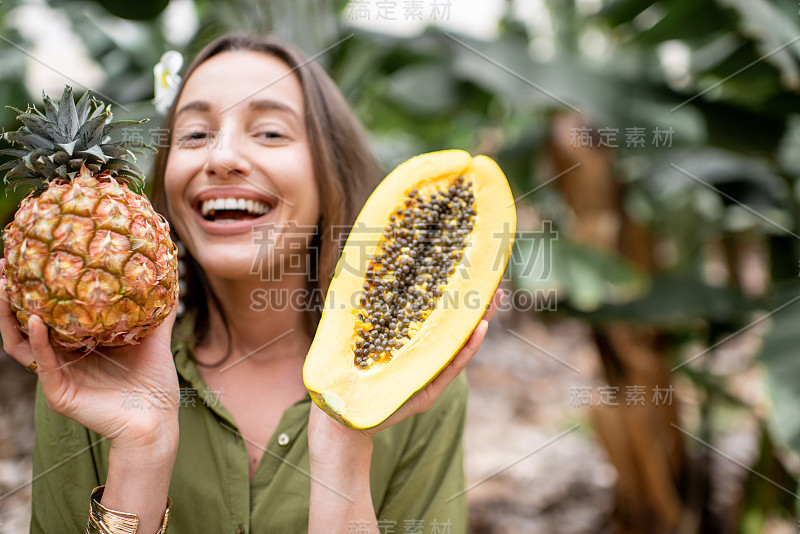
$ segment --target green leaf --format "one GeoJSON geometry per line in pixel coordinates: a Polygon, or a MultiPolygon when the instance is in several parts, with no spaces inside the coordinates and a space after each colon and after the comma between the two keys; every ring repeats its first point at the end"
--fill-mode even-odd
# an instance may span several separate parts
{"type": "Polygon", "coordinates": [[[134,169],[138,170],[132,163],[126,160],[122,159],[110,159],[103,167],[104,170],[112,170],[110,171],[121,169],[134,169]]]}
{"type": "Polygon", "coordinates": [[[126,148],[121,147],[113,145],[100,145],[100,148],[103,152],[108,158],[120,159],[124,159],[127,157],[131,158],[132,162],[136,160],[136,158],[132,152],[126,148]]]}
{"type": "Polygon", "coordinates": [[[457,85],[451,71],[444,65],[437,63],[427,63],[423,64],[413,64],[403,68],[393,74],[389,81],[388,96],[405,109],[415,114],[423,116],[445,113],[452,109],[457,102],[457,85]]]}
{"type": "Polygon", "coordinates": [[[18,165],[11,170],[6,176],[6,180],[10,180],[10,177],[18,175],[25,176],[36,176],[24,163],[18,165]]]}
{"type": "Polygon", "coordinates": [[[127,149],[131,149],[143,152],[146,151],[157,152],[156,147],[146,144],[142,142],[134,141],[122,141],[109,144],[105,144],[101,145],[102,148],[109,147],[123,148],[127,149]]]}
{"type": "Polygon", "coordinates": [[[19,149],[8,148],[0,150],[0,156],[10,156],[19,158],[22,157],[28,153],[28,151],[19,149]]]}
{"type": "Polygon", "coordinates": [[[64,179],[68,179],[70,178],[69,173],[70,175],[69,170],[66,165],[63,164],[59,166],[54,170],[54,174],[64,179]]]}
{"type": "Polygon", "coordinates": [[[99,147],[102,151],[108,158],[123,159],[126,157],[130,157],[135,162],[135,156],[131,150],[118,146],[111,144],[104,144],[99,147]]]}
{"type": "Polygon", "coordinates": [[[38,148],[49,147],[53,146],[53,142],[40,136],[20,129],[14,132],[6,132],[5,137],[8,141],[21,144],[27,151],[33,150],[38,148]]]}
{"type": "Polygon", "coordinates": [[[636,39],[641,42],[656,46],[664,41],[675,40],[687,40],[701,38],[726,30],[730,23],[730,18],[712,2],[699,2],[695,0],[671,0],[669,6],[663,8],[663,16],[651,27],[637,33],[636,39]]]}
{"type": "Polygon", "coordinates": [[[43,156],[50,156],[54,154],[55,150],[49,147],[44,147],[35,150],[29,153],[30,159],[34,160],[38,159],[43,156]]]}
{"type": "Polygon", "coordinates": [[[141,173],[132,171],[130,170],[122,169],[115,172],[114,176],[125,184],[133,191],[141,195],[144,185],[144,177],[141,173]]]}
{"type": "Polygon", "coordinates": [[[786,184],[776,172],[772,164],[764,159],[710,147],[702,147],[693,149],[678,149],[653,156],[654,166],[639,182],[663,203],[669,202],[669,197],[685,198],[699,189],[707,189],[720,197],[725,204],[742,203],[756,210],[763,210],[768,207],[783,207],[787,193],[786,184]]]}
{"type": "Polygon", "coordinates": [[[637,16],[654,4],[656,0],[611,0],[602,9],[601,14],[608,22],[612,26],[616,26],[630,22],[637,16]]]}
{"type": "Polygon", "coordinates": [[[58,107],[54,102],[48,95],[43,92],[43,100],[45,107],[47,120],[54,123],[58,120],[58,107]]]}
{"type": "Polygon", "coordinates": [[[78,123],[83,124],[86,120],[88,116],[91,101],[93,100],[90,97],[91,92],[92,91],[88,90],[83,93],[76,106],[76,113],[78,117],[78,123]]]}
{"type": "Polygon", "coordinates": [[[772,409],[768,412],[768,420],[776,438],[796,453],[800,455],[800,412],[797,408],[800,404],[800,359],[797,348],[800,344],[800,288],[795,281],[791,284],[777,289],[768,309],[773,313],[768,320],[772,327],[764,336],[758,358],[765,371],[766,377],[765,391],[771,400],[772,409]]]}
{"type": "Polygon", "coordinates": [[[60,142],[68,142],[70,139],[61,131],[57,127],[55,123],[50,122],[43,118],[32,114],[23,114],[17,118],[33,133],[42,137],[53,140],[51,143],[60,142]]]}
{"type": "Polygon", "coordinates": [[[6,108],[13,110],[16,114],[17,118],[29,112],[30,108],[29,107],[28,111],[24,111],[20,109],[13,106],[6,106],[6,108]]]}
{"type": "Polygon", "coordinates": [[[79,127],[78,116],[72,94],[72,87],[66,86],[62,95],[59,109],[58,124],[63,134],[67,137],[66,141],[72,140],[77,132],[79,127]]]}
{"type": "Polygon", "coordinates": [[[14,181],[11,185],[7,186],[7,191],[13,192],[21,187],[25,186],[29,186],[36,190],[42,190],[43,188],[42,183],[40,178],[36,177],[20,177],[14,181]]]}
{"type": "Polygon", "coordinates": [[[562,237],[556,232],[544,232],[521,232],[516,241],[509,264],[509,268],[516,285],[531,292],[536,297],[547,297],[555,292],[558,300],[567,300],[576,308],[587,312],[598,309],[604,304],[625,302],[638,297],[648,288],[648,276],[622,257],[570,241],[562,237]]]}
{"type": "Polygon", "coordinates": [[[721,6],[730,8],[739,14],[739,27],[743,33],[758,43],[759,49],[765,60],[771,63],[780,71],[783,82],[790,88],[794,90],[800,89],[800,68],[797,63],[800,58],[800,43],[796,39],[799,27],[782,11],[771,2],[764,0],[716,0],[721,6]]]}
{"type": "Polygon", "coordinates": [[[93,145],[86,150],[75,153],[78,156],[82,156],[86,155],[88,160],[88,156],[93,156],[98,159],[104,163],[108,162],[108,157],[104,154],[100,146],[97,145],[93,145]]]}
{"type": "Polygon", "coordinates": [[[103,130],[103,137],[107,136],[114,131],[125,128],[135,125],[142,124],[150,120],[145,118],[140,120],[123,120],[112,122],[106,125],[103,130]]]}
{"type": "Polygon", "coordinates": [[[49,159],[45,157],[39,157],[38,159],[32,160],[37,173],[48,180],[52,175],[56,167],[55,163],[49,159]]]}
{"type": "Polygon", "coordinates": [[[691,274],[683,273],[671,273],[654,276],[648,291],[639,298],[630,302],[616,305],[608,305],[584,317],[594,322],[619,321],[627,321],[675,328],[696,325],[698,320],[718,323],[737,323],[745,320],[747,316],[755,310],[755,306],[737,291],[731,288],[710,286],[691,274]]]}
{"type": "Polygon", "coordinates": [[[35,187],[41,187],[42,182],[41,177],[34,172],[28,169],[23,165],[19,165],[7,173],[5,180],[8,188],[5,189],[13,191],[22,185],[32,185],[35,187]]]}
{"type": "Polygon", "coordinates": [[[71,157],[73,154],[78,141],[74,140],[72,142],[60,144],[56,145],[61,148],[71,157]]]}
{"type": "Polygon", "coordinates": [[[78,140],[82,142],[85,147],[90,147],[93,145],[98,145],[102,139],[105,124],[111,113],[103,112],[90,119],[80,127],[76,136],[78,140]]]}
{"type": "Polygon", "coordinates": [[[98,101],[98,107],[93,111],[89,117],[89,120],[95,119],[105,113],[107,113],[110,118],[110,109],[106,109],[101,101],[98,101]]]}
{"type": "Polygon", "coordinates": [[[139,188],[143,187],[145,178],[141,171],[133,164],[125,160],[118,159],[114,159],[102,166],[102,171],[111,171],[113,175],[119,178],[130,186],[133,187],[139,188]]]}
{"type": "Polygon", "coordinates": [[[14,160],[4,163],[6,164],[0,165],[0,173],[7,170],[12,169],[18,165],[19,164],[19,160],[14,160]]]}

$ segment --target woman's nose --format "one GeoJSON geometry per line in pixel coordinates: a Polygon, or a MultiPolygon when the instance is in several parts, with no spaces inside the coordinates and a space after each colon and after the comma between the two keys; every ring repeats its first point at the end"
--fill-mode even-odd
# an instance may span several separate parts
{"type": "Polygon", "coordinates": [[[240,141],[235,138],[236,137],[223,131],[219,131],[213,143],[208,146],[208,153],[205,172],[210,176],[225,178],[231,175],[247,176],[250,172],[251,166],[249,159],[243,151],[240,141]]]}

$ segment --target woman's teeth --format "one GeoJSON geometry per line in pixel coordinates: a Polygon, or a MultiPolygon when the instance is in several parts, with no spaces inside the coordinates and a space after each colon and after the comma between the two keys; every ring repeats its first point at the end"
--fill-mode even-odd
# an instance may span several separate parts
{"type": "Polygon", "coordinates": [[[269,212],[272,207],[256,200],[239,198],[217,198],[206,200],[201,202],[200,209],[201,213],[204,218],[213,218],[216,212],[221,211],[243,211],[250,215],[258,217],[269,212]]]}

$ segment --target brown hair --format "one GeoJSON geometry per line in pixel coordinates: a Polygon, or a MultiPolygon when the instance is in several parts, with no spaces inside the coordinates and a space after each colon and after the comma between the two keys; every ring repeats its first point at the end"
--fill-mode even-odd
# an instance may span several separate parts
{"type": "MultiPolygon", "coordinates": [[[[171,135],[176,107],[186,81],[197,67],[215,55],[230,51],[254,51],[276,57],[287,64],[299,81],[302,89],[305,111],[305,126],[311,150],[312,165],[320,200],[321,216],[310,248],[312,272],[307,283],[308,294],[312,299],[305,312],[305,325],[309,335],[313,336],[320,318],[323,299],[326,293],[348,229],[353,223],[366,198],[375,186],[379,174],[361,126],[336,86],[322,68],[299,49],[272,36],[251,36],[240,34],[229,34],[218,38],[202,49],[187,68],[175,99],[162,125],[171,135]]],[[[230,330],[223,312],[200,267],[187,251],[184,261],[186,269],[183,301],[187,311],[196,312],[196,331],[202,336],[208,330],[209,302],[218,309],[229,335],[227,359],[231,347],[230,330]]],[[[155,208],[169,219],[168,207],[165,191],[165,171],[170,148],[169,142],[160,148],[155,160],[153,175],[153,203],[155,208]]]]}

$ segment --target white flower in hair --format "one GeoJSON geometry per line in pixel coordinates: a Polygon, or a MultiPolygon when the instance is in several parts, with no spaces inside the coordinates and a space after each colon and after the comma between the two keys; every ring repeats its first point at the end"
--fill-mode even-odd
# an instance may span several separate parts
{"type": "Polygon", "coordinates": [[[159,62],[154,67],[155,89],[153,103],[157,112],[161,115],[166,115],[176,96],[182,78],[177,74],[183,64],[183,57],[178,51],[167,51],[161,57],[159,62]]]}

